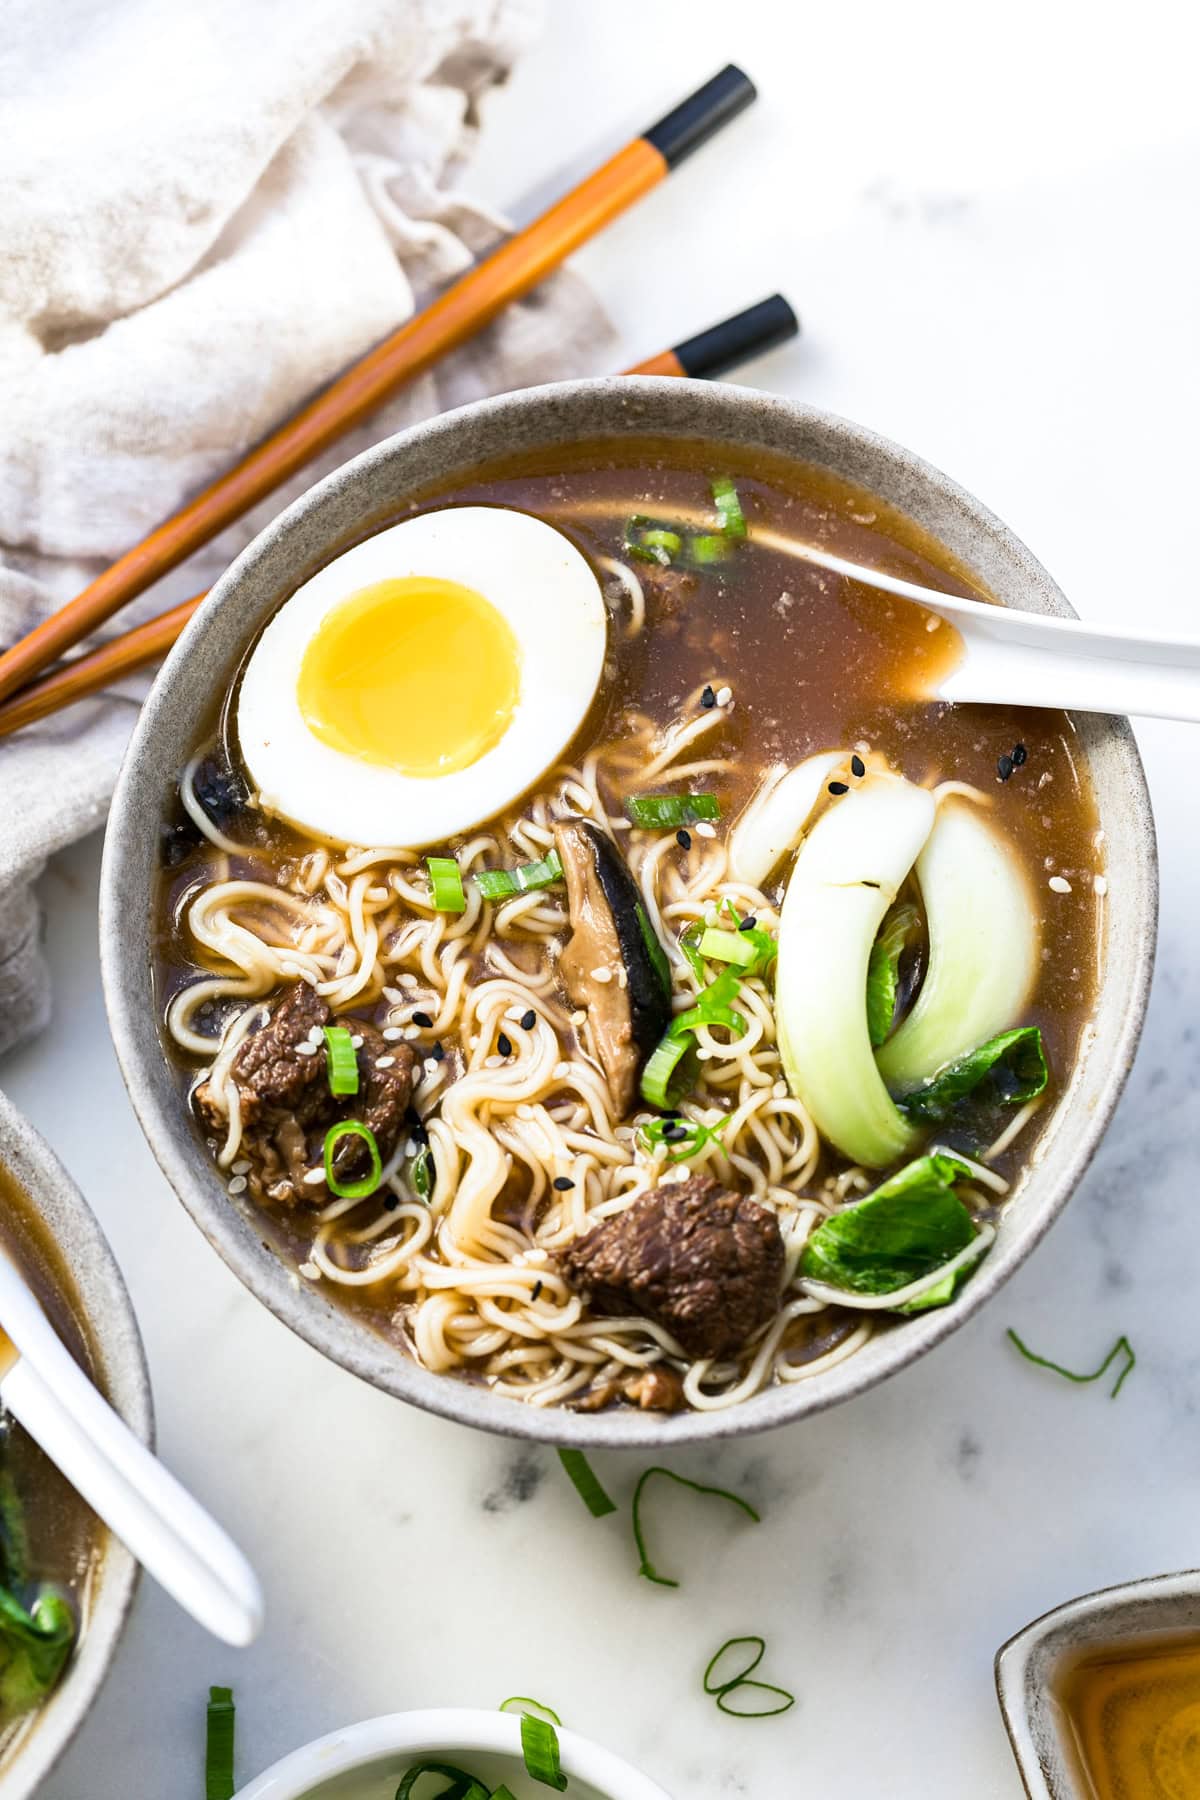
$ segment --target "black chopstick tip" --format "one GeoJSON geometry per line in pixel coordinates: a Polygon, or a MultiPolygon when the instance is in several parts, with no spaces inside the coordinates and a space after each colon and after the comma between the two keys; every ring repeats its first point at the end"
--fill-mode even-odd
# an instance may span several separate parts
{"type": "Polygon", "coordinates": [[[797,336],[801,328],[797,314],[783,295],[774,294],[674,347],[675,354],[685,374],[695,378],[714,378],[797,336]]]}
{"type": "Polygon", "coordinates": [[[748,76],[737,65],[729,64],[641,135],[663,156],[669,169],[673,169],[757,98],[757,90],[748,76]]]}

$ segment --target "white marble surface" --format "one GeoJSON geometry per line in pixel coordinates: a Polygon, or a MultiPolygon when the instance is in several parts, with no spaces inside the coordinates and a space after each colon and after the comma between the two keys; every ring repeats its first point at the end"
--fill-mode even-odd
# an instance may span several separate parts
{"type": "MultiPolygon", "coordinates": [[[[259,1564],[270,1600],[269,1627],[252,1652],[224,1653],[147,1583],[102,1702],[46,1791],[57,1800],[200,1796],[203,1695],[212,1680],[237,1686],[243,1779],[301,1740],[371,1712],[442,1703],[491,1705],[513,1689],[545,1696],[575,1725],[638,1761],[681,1800],[731,1794],[1013,1800],[1020,1794],[992,1695],[991,1658],[1000,1640],[1043,1607],[1097,1584],[1200,1562],[1197,1525],[1200,1251],[1193,1138],[1200,1121],[1196,732],[1162,724],[1141,730],[1163,845],[1161,954],[1146,1037],[1130,1089],[1095,1166],[1053,1236],[987,1313],[900,1380],[804,1427],[678,1465],[736,1486],[762,1505],[761,1527],[668,1501],[655,1535],[686,1582],[677,1594],[636,1581],[627,1522],[591,1522],[550,1457],[410,1413],[326,1364],[259,1309],[206,1246],[161,1179],[130,1112],[107,1039],[95,954],[96,841],[60,858],[43,881],[59,1010],[47,1035],[0,1066],[0,1080],[56,1146],[91,1198],[128,1275],[152,1363],[164,1455],[213,1504],[259,1564]],[[710,1649],[739,1630],[768,1637],[767,1674],[797,1690],[800,1705],[783,1719],[742,1725],[718,1716],[697,1689],[710,1649]],[[1127,1331],[1140,1362],[1118,1401],[1028,1369],[1003,1341],[1010,1322],[1048,1352],[1083,1366],[1127,1331]]],[[[1194,630],[1198,276],[1192,8],[1151,0],[1134,10],[1051,0],[800,8],[788,0],[553,0],[550,33],[496,104],[479,186],[521,213],[726,58],[740,58],[763,84],[761,106],[579,259],[619,319],[629,358],[648,352],[779,285],[804,313],[806,338],[751,371],[757,383],[866,420],[953,471],[1025,536],[1087,616],[1194,630]]],[[[638,1463],[609,1456],[599,1472],[626,1500],[638,1463]]]]}

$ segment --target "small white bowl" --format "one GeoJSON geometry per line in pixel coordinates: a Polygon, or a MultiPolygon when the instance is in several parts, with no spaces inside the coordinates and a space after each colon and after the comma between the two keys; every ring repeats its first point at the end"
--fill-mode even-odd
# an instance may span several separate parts
{"type": "MultiPolygon", "coordinates": [[[[525,1775],[520,1743],[520,1720],[515,1714],[469,1709],[425,1709],[370,1719],[324,1736],[284,1757],[238,1792],[235,1800],[392,1800],[399,1779],[418,1757],[427,1756],[463,1766],[494,1786],[504,1781],[520,1799],[548,1792],[525,1775]]],[[[672,1800],[666,1791],[616,1755],[569,1730],[558,1729],[561,1767],[570,1779],[569,1800],[672,1800]]]]}

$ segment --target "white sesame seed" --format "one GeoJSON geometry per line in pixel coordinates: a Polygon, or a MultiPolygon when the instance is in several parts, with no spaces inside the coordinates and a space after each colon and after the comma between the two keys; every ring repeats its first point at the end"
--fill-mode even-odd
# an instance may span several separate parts
{"type": "Polygon", "coordinates": [[[707,821],[698,821],[692,828],[695,834],[702,837],[712,839],[715,835],[715,828],[713,824],[707,821]]]}
{"type": "Polygon", "coordinates": [[[320,1045],[323,1038],[323,1029],[319,1026],[313,1026],[309,1031],[307,1035],[308,1041],[314,1045],[320,1045]]]}
{"type": "Polygon", "coordinates": [[[545,1265],[549,1260],[549,1253],[541,1247],[535,1246],[524,1252],[524,1260],[527,1265],[545,1265]]]}
{"type": "Polygon", "coordinates": [[[598,982],[603,983],[611,981],[612,977],[612,971],[606,967],[600,966],[590,970],[591,978],[598,982]]]}
{"type": "Polygon", "coordinates": [[[361,1048],[364,1040],[362,1034],[356,1034],[351,1036],[351,1046],[355,1049],[361,1048]]]}
{"type": "Polygon", "coordinates": [[[497,1054],[493,1054],[484,1059],[484,1068],[494,1068],[502,1066],[505,1060],[504,1058],[497,1054]]]}
{"type": "Polygon", "coordinates": [[[397,981],[402,988],[407,989],[412,989],[418,985],[417,976],[410,972],[405,971],[398,974],[397,981]]]}
{"type": "Polygon", "coordinates": [[[406,997],[399,988],[392,986],[385,986],[382,991],[385,998],[394,1003],[401,1003],[406,997]]]}
{"type": "Polygon", "coordinates": [[[234,1162],[231,1166],[231,1171],[234,1176],[246,1174],[250,1171],[251,1165],[250,1161],[246,1159],[241,1159],[234,1162]]]}
{"type": "Polygon", "coordinates": [[[1094,877],[1093,884],[1094,892],[1098,898],[1106,895],[1108,890],[1108,883],[1105,876],[1099,874],[1094,877]]]}
{"type": "Polygon", "coordinates": [[[397,1034],[402,1036],[405,1041],[410,1041],[414,1040],[420,1036],[421,1028],[414,1024],[409,1024],[403,1030],[402,1034],[397,1034]]]}
{"type": "Polygon", "coordinates": [[[431,1077],[437,1074],[440,1066],[439,1062],[433,1058],[429,1058],[424,1061],[423,1068],[426,1076],[431,1077]]]}
{"type": "Polygon", "coordinates": [[[231,1195],[238,1195],[247,1190],[247,1181],[245,1175],[238,1175],[229,1182],[227,1191],[231,1195]]]}
{"type": "Polygon", "coordinates": [[[388,1068],[395,1064],[395,1057],[390,1055],[386,1055],[377,1058],[375,1066],[378,1068],[388,1068]]]}
{"type": "Polygon", "coordinates": [[[774,1083],[772,1089],[773,1097],[781,1099],[787,1097],[789,1091],[786,1081],[781,1080],[774,1083]]]}
{"type": "Polygon", "coordinates": [[[732,699],[732,689],[729,685],[724,685],[717,690],[715,698],[717,706],[723,707],[729,704],[732,699]]]}
{"type": "Polygon", "coordinates": [[[582,1010],[578,1010],[570,1014],[570,1023],[574,1026],[578,1027],[586,1023],[587,1017],[586,1011],[582,1010]]]}
{"type": "Polygon", "coordinates": [[[1062,876],[1055,875],[1049,878],[1048,886],[1055,892],[1062,894],[1070,894],[1072,890],[1070,882],[1062,876]]]}
{"type": "Polygon", "coordinates": [[[306,1262],[299,1267],[299,1274],[306,1279],[312,1281],[319,1280],[321,1275],[320,1269],[313,1262],[306,1262]]]}
{"type": "Polygon", "coordinates": [[[399,1041],[405,1034],[401,1028],[393,1026],[384,1028],[381,1035],[386,1041],[399,1041]]]}
{"type": "Polygon", "coordinates": [[[319,1166],[306,1172],[301,1179],[303,1183],[312,1186],[322,1183],[325,1178],[323,1166],[319,1166]]]}
{"type": "Polygon", "coordinates": [[[317,1055],[317,1044],[306,1041],[300,1043],[295,1046],[295,1052],[299,1055],[311,1057],[317,1055]]]}

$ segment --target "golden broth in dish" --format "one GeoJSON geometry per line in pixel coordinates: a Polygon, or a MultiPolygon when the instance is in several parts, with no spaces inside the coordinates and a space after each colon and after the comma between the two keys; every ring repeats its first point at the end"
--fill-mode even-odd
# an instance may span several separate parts
{"type": "MultiPolygon", "coordinates": [[[[410,513],[463,506],[516,508],[564,532],[598,574],[610,612],[605,671],[589,714],[564,756],[510,812],[448,842],[410,851],[321,843],[255,807],[240,764],[234,670],[166,822],[155,972],[167,1050],[237,1206],[254,1206],[259,1228],[291,1263],[428,1365],[540,1404],[729,1405],[773,1381],[800,1379],[889,1326],[885,1313],[813,1299],[796,1275],[806,1237],[907,1159],[864,1168],[823,1138],[785,1081],[769,969],[740,982],[741,1044],[709,1031],[699,1089],[681,1101],[684,1132],[709,1133],[690,1155],[644,1135],[655,1108],[611,1103],[594,1007],[573,1001],[563,985],[572,925],[561,888],[551,885],[492,908],[476,903],[473,874],[544,859],[568,815],[599,821],[628,865],[671,971],[673,1011],[685,1012],[707,980],[691,971],[679,937],[717,914],[777,936],[790,856],[755,888],[729,878],[729,833],[770,772],[834,748],[853,754],[831,795],[876,772],[934,792],[961,783],[1019,865],[1041,948],[1033,987],[1012,1026],[1040,1028],[1050,1071],[1049,1104],[1066,1085],[1090,1014],[1100,951],[1104,851],[1072,723],[1065,714],[944,705],[922,697],[957,656],[956,633],[909,604],[799,562],[785,551],[794,538],[954,593],[983,598],[943,548],[888,506],[825,472],[721,446],[618,440],[514,459],[412,503],[410,513]],[[239,1153],[241,1124],[214,1095],[269,1012],[306,980],[355,1034],[389,1033],[372,1067],[416,1055],[413,1123],[380,1187],[358,1203],[323,1189],[319,1157],[274,1200],[255,1158],[239,1153]],[[591,1303],[605,1283],[563,1276],[576,1239],[693,1172],[751,1198],[784,1223],[779,1302],[734,1353],[689,1354],[659,1319],[591,1303]],[[664,567],[629,554],[630,525],[684,544],[720,536],[710,478],[732,476],[750,533],[664,567]],[[622,812],[632,794],[704,790],[719,798],[720,820],[675,832],[632,829],[622,812]],[[426,849],[460,860],[469,901],[462,916],[433,911],[422,860],[426,849]],[[414,1179],[428,1141],[432,1152],[432,1194],[414,1179]]],[[[1043,1111],[997,1151],[967,1197],[973,1218],[991,1229],[1032,1148],[1043,1111]]],[[[1012,1113],[954,1118],[922,1139],[976,1155],[1005,1136],[1012,1113]]],[[[920,990],[928,946],[919,891],[906,885],[919,925],[900,972],[897,1020],[920,990]]],[[[316,1013],[303,1036],[322,1055],[316,1013]]]]}
{"type": "Polygon", "coordinates": [[[1055,1683],[1055,1697],[1062,1716],[1064,1732],[1090,1800],[1194,1800],[1200,1793],[1200,1636],[1177,1636],[1121,1643],[1074,1660],[1055,1683]]]}

